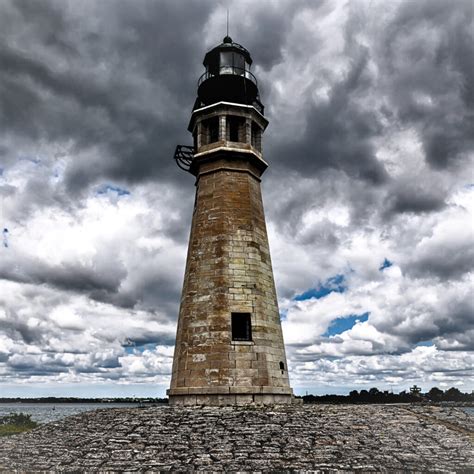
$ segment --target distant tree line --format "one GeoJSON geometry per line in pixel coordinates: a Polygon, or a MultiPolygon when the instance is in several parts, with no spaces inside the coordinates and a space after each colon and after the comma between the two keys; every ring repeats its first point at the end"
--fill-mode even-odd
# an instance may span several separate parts
{"type": "MultiPolygon", "coordinates": [[[[437,402],[459,402],[474,403],[474,392],[470,393],[464,393],[454,387],[444,391],[436,387],[432,388],[427,393],[422,393],[420,388],[415,385],[407,391],[403,390],[397,394],[387,390],[381,391],[374,387],[368,390],[353,390],[347,395],[337,395],[333,394],[325,395],[305,395],[301,397],[305,403],[374,403],[378,404],[389,403],[437,402]]],[[[0,399],[0,403],[49,403],[53,404],[70,403],[130,403],[142,405],[149,404],[159,404],[168,403],[168,398],[138,397],[88,398],[66,397],[44,397],[34,398],[4,397],[0,399]]]]}
{"type": "Polygon", "coordinates": [[[453,387],[445,391],[435,387],[424,393],[415,385],[408,391],[402,391],[397,394],[390,391],[380,391],[375,387],[368,390],[361,390],[360,392],[356,390],[351,391],[348,395],[305,395],[301,397],[305,403],[364,403],[368,404],[373,403],[379,404],[388,403],[402,403],[425,402],[466,402],[474,403],[474,393],[463,393],[458,389],[453,387]]]}

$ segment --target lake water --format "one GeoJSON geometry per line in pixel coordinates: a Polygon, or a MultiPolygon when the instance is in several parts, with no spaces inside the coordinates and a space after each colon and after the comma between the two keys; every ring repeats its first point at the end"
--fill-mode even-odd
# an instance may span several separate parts
{"type": "Polygon", "coordinates": [[[22,413],[31,415],[32,420],[41,423],[45,423],[53,421],[72,415],[97,409],[112,408],[138,407],[138,403],[63,403],[57,404],[45,403],[0,403],[0,417],[13,413],[22,413]]]}

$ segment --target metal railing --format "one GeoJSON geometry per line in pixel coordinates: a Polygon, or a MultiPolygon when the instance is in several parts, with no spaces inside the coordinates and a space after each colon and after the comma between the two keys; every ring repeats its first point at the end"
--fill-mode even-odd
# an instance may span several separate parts
{"type": "Polygon", "coordinates": [[[222,66],[218,68],[218,73],[207,71],[201,75],[198,81],[198,87],[206,80],[213,77],[217,77],[221,75],[234,75],[244,77],[248,79],[252,82],[258,87],[257,80],[255,76],[249,71],[243,68],[232,66],[222,66]]]}
{"type": "Polygon", "coordinates": [[[185,171],[190,171],[191,166],[193,159],[195,151],[194,146],[177,145],[175,150],[174,157],[179,168],[185,171]]]}

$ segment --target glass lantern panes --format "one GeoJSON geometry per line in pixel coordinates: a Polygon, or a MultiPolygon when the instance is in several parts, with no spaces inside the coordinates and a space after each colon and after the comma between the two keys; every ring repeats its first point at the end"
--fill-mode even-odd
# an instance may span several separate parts
{"type": "Polygon", "coordinates": [[[233,56],[232,52],[221,52],[220,55],[220,74],[232,74],[233,72],[233,56]]]}
{"type": "Polygon", "coordinates": [[[235,70],[234,73],[239,75],[243,75],[245,71],[245,60],[243,56],[237,53],[233,53],[234,67],[235,70]]]}

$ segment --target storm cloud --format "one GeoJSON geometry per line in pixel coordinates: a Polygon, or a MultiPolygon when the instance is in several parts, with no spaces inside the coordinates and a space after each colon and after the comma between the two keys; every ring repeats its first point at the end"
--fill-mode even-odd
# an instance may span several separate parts
{"type": "Polygon", "coordinates": [[[168,382],[194,195],[193,178],[177,168],[171,158],[176,144],[191,144],[187,127],[205,52],[221,41],[226,32],[226,7],[230,9],[230,36],[250,50],[269,125],[264,138],[264,155],[270,166],[262,182],[274,269],[293,385],[297,390],[340,391],[377,384],[380,388],[455,384],[470,390],[474,336],[474,311],[472,299],[473,241],[473,58],[472,2],[436,0],[380,2],[356,1],[180,1],[122,0],[117,2],[5,0],[0,6],[0,187],[2,229],[7,229],[9,242],[0,249],[0,383],[14,395],[23,384],[56,384],[61,387],[105,385],[119,395],[126,385],[140,384],[143,394],[163,395],[168,382]]]}

